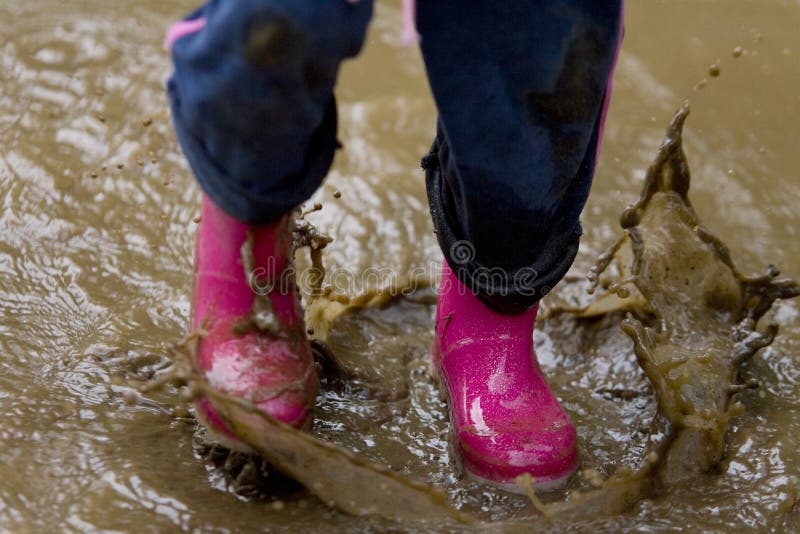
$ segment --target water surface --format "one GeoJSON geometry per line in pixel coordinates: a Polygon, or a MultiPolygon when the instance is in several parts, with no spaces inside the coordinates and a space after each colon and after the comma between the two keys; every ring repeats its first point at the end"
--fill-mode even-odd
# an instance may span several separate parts
{"type": "MultiPolygon", "coordinates": [[[[131,531],[386,530],[380,520],[356,520],[332,511],[299,491],[256,497],[234,492],[222,470],[196,453],[193,419],[173,410],[175,390],[153,394],[129,407],[123,393],[168,365],[164,348],[182,337],[188,324],[193,242],[199,194],[171,131],[162,84],[171,70],[161,43],[168,22],[192,9],[194,2],[144,0],[126,5],[99,0],[0,0],[0,440],[0,531],[131,531]]],[[[688,96],[694,110],[687,127],[686,150],[694,175],[692,198],[701,219],[730,246],[741,271],[761,271],[770,261],[799,278],[800,242],[796,235],[800,177],[797,142],[800,113],[800,4],[792,1],[629,2],[627,27],[597,179],[584,218],[586,233],[578,261],[566,282],[577,288],[593,257],[618,235],[618,213],[634,198],[672,112],[688,96]],[[708,75],[712,62],[720,66],[720,77],[708,75]]],[[[339,91],[343,149],[316,200],[325,208],[309,218],[336,238],[325,256],[328,264],[356,275],[371,267],[405,272],[441,261],[428,217],[419,161],[434,134],[435,114],[417,50],[399,47],[399,2],[380,2],[364,55],[344,68],[339,91]]],[[[454,504],[491,521],[536,516],[524,499],[458,479],[448,454],[446,410],[426,369],[434,309],[423,301],[405,301],[385,310],[372,310],[341,322],[331,335],[331,346],[364,362],[361,380],[326,383],[318,404],[316,434],[447,490],[454,504]]],[[[800,517],[793,507],[797,495],[800,371],[795,359],[800,345],[797,304],[779,303],[775,317],[783,329],[777,341],[749,364],[744,373],[763,382],[762,392],[741,395],[748,412],[732,422],[728,455],[717,472],[640,504],[624,516],[553,528],[662,531],[686,528],[728,531],[747,529],[798,530],[800,517]]],[[[630,344],[613,324],[582,324],[564,317],[544,321],[536,339],[540,360],[578,427],[584,464],[606,474],[636,458],[653,406],[630,344]],[[643,394],[624,401],[607,392],[618,389],[640,390],[643,394]]]]}

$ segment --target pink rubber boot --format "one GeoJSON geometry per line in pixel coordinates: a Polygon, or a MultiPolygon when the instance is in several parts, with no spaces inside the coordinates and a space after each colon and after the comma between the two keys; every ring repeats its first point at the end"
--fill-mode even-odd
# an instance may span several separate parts
{"type": "Polygon", "coordinates": [[[522,314],[506,315],[491,310],[460,282],[445,261],[443,267],[436,322],[436,340],[432,356],[448,396],[452,427],[453,447],[470,475],[512,491],[522,490],[515,483],[516,477],[527,473],[533,476],[536,489],[552,489],[564,483],[578,467],[576,432],[567,415],[550,389],[539,367],[533,347],[533,332],[538,306],[522,314]]]}
{"type": "MultiPolygon", "coordinates": [[[[304,321],[296,294],[294,275],[286,269],[292,265],[292,230],[290,214],[273,224],[258,226],[242,223],[224,212],[203,194],[202,216],[197,235],[192,327],[208,332],[199,342],[197,364],[212,386],[231,395],[248,399],[276,419],[298,428],[308,425],[319,384],[316,368],[305,332],[304,321]],[[251,260],[242,252],[252,248],[251,260]]],[[[241,450],[247,449],[223,422],[209,399],[201,398],[196,403],[197,417],[214,438],[230,448],[241,450]]],[[[254,415],[250,423],[259,424],[259,417],[254,415]]]]}

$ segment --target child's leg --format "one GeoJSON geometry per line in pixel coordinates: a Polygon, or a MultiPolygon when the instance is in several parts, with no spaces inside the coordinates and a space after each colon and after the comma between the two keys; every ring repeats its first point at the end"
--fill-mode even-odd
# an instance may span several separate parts
{"type": "Polygon", "coordinates": [[[339,0],[321,2],[313,0],[212,0],[188,18],[198,22],[193,33],[171,32],[175,72],[167,84],[174,122],[180,143],[204,192],[219,206],[237,219],[250,223],[273,222],[311,196],[326,175],[337,147],[336,134],[337,117],[333,91],[341,61],[359,54],[372,10],[372,0],[361,0],[356,3],[339,0]]]}
{"type": "MultiPolygon", "coordinates": [[[[228,393],[253,400],[261,409],[286,423],[301,427],[309,422],[318,382],[295,291],[294,276],[284,274],[291,265],[292,227],[288,212],[310,197],[326,175],[336,148],[336,111],[333,89],[341,60],[359,53],[371,13],[372,1],[264,0],[211,1],[171,29],[166,38],[176,66],[168,87],[174,123],[182,147],[203,190],[203,208],[197,241],[193,303],[193,327],[206,332],[198,347],[197,361],[212,385],[228,393]]],[[[209,401],[201,398],[197,404],[198,417],[224,444],[242,448],[209,401]]]]}
{"type": "Polygon", "coordinates": [[[621,1],[567,0],[507,0],[496,2],[464,2],[457,0],[418,2],[418,22],[424,59],[439,112],[438,131],[431,154],[424,160],[430,204],[438,238],[446,259],[437,320],[437,361],[451,397],[451,413],[465,467],[475,475],[500,483],[512,483],[515,476],[528,472],[544,484],[560,482],[578,466],[574,429],[542,377],[533,355],[531,333],[536,313],[535,303],[563,277],[575,258],[581,233],[579,217],[589,192],[599,145],[609,82],[621,35],[621,1]]]}
{"type": "Polygon", "coordinates": [[[437,138],[429,164],[437,166],[430,174],[428,186],[437,234],[447,259],[460,265],[459,277],[482,291],[480,296],[502,309],[524,309],[530,307],[561,279],[575,258],[581,229],[578,219],[589,192],[595,162],[600,116],[620,36],[620,1],[597,2],[590,0],[467,2],[442,0],[420,3],[418,19],[427,71],[440,114],[437,138]],[[499,267],[507,273],[507,284],[494,286],[494,294],[474,273],[482,267],[499,267]],[[475,246],[475,258],[466,263],[451,255],[462,240],[475,246]],[[525,269],[515,282],[515,273],[525,269]]]}

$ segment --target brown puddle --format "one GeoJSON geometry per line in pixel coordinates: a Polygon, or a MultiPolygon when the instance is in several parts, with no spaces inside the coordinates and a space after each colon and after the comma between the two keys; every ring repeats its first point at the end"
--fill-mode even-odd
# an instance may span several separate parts
{"type": "MultiPolygon", "coordinates": [[[[100,0],[0,2],[0,291],[0,531],[195,530],[214,532],[264,530],[386,531],[391,525],[377,518],[353,518],[278,480],[267,493],[237,490],[227,471],[247,480],[241,461],[210,458],[184,411],[172,409],[175,389],[147,394],[128,406],[132,383],[143,383],[167,369],[167,348],[186,331],[197,190],[171,134],[162,87],[170,68],[160,43],[168,22],[193,8],[196,2],[143,0],[125,8],[100,0]]],[[[725,243],[741,272],[761,272],[770,260],[797,279],[800,248],[796,230],[800,169],[795,153],[800,102],[797,95],[800,7],[784,1],[628,3],[626,33],[600,166],[584,220],[586,233],[576,267],[547,304],[553,309],[588,305],[585,277],[595,258],[618,237],[618,211],[636,195],[674,107],[688,95],[695,109],[684,142],[695,177],[691,200],[698,217],[725,243]],[[708,75],[711,63],[718,65],[719,77],[708,75]]],[[[308,219],[336,239],[323,254],[329,271],[341,273],[340,294],[368,295],[359,274],[371,267],[404,275],[417,269],[434,276],[439,255],[428,219],[419,160],[429,145],[435,118],[417,51],[398,46],[399,2],[380,3],[365,55],[345,67],[339,91],[343,150],[326,184],[313,200],[325,206],[308,219]]],[[[314,435],[395,473],[443,489],[449,504],[502,530],[526,529],[537,512],[527,499],[458,478],[447,450],[447,413],[426,370],[433,309],[425,292],[381,310],[368,309],[341,318],[325,338],[331,352],[347,363],[346,373],[326,379],[318,404],[314,435]]],[[[742,381],[759,380],[762,388],[739,393],[745,412],[730,419],[724,456],[715,471],[665,486],[620,515],[558,518],[539,526],[577,531],[693,529],[719,531],[750,529],[792,531],[800,529],[800,515],[793,507],[798,483],[800,379],[796,357],[800,344],[797,303],[778,302],[768,318],[781,326],[775,342],[742,366],[742,381]]],[[[536,334],[537,351],[552,385],[577,424],[587,481],[578,476],[570,490],[590,491],[591,484],[641,460],[657,405],[615,314],[586,319],[551,313],[536,334]]],[[[565,502],[566,491],[540,496],[545,502],[565,502]]]]}
{"type": "MultiPolygon", "coordinates": [[[[688,102],[675,114],[654,162],[649,167],[640,199],[622,213],[621,222],[626,234],[601,258],[590,274],[593,291],[612,262],[621,257],[618,280],[607,284],[609,292],[577,314],[586,319],[630,309],[621,329],[633,339],[636,357],[655,394],[656,413],[651,423],[643,456],[634,468],[624,466],[602,483],[602,475],[583,471],[583,478],[600,489],[570,492],[568,502],[545,504],[529,489],[530,500],[545,518],[588,519],[625,512],[637,502],[666,492],[674,485],[713,471],[724,457],[729,421],[744,412],[744,405],[733,401],[738,393],[759,387],[759,381],[739,382],[740,366],[773,342],[779,326],[771,321],[762,332],[756,326],[777,300],[800,296],[800,284],[780,276],[774,265],[762,276],[744,277],[735,268],[727,246],[702,225],[689,202],[690,172],[683,149],[683,126],[689,111],[688,102]],[[617,307],[607,303],[610,294],[617,307]]],[[[354,516],[370,516],[410,528],[454,527],[478,524],[478,519],[453,508],[441,491],[362,458],[345,449],[277,422],[247,401],[230,397],[211,388],[195,361],[196,340],[204,334],[199,332],[174,350],[175,364],[164,376],[143,387],[149,393],[168,381],[186,387],[186,401],[201,396],[211,400],[228,426],[261,458],[281,473],[297,481],[327,506],[354,516]],[[266,432],[254,419],[254,415],[268,426],[266,432]]],[[[304,215],[299,221],[295,245],[310,247],[312,262],[320,274],[314,277],[307,309],[313,331],[335,333],[336,323],[357,310],[390,306],[390,295],[405,295],[409,289],[398,287],[369,289],[355,298],[333,298],[331,287],[322,285],[325,274],[320,252],[332,241],[306,222],[304,215]]],[[[360,373],[354,364],[318,343],[327,378],[358,379],[360,373]]],[[[242,254],[246,270],[252,273],[252,252],[245,246],[242,254]]],[[[784,507],[791,510],[797,497],[794,493],[784,507]]],[[[520,529],[529,525],[522,518],[513,524],[520,529]]],[[[479,528],[500,527],[499,523],[483,524],[479,528]]],[[[518,481],[522,487],[530,484],[530,478],[518,481]]],[[[262,312],[256,302],[253,317],[262,312]]]]}

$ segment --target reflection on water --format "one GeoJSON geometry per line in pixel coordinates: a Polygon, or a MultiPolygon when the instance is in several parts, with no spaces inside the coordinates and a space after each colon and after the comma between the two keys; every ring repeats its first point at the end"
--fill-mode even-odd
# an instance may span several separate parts
{"type": "MultiPolygon", "coordinates": [[[[0,529],[46,531],[65,524],[75,531],[110,529],[136,531],[175,528],[215,531],[294,528],[381,528],[380,523],[341,516],[298,492],[283,495],[285,506],[233,493],[218,468],[194,455],[192,419],[172,412],[172,393],[157,394],[129,406],[121,399],[135,381],[145,380],[167,366],[163,348],[181,337],[188,321],[193,235],[199,195],[172,135],[162,85],[170,69],[160,41],[167,22],[192,8],[192,2],[147,0],[128,7],[98,0],[0,2],[0,244],[0,529]]],[[[800,107],[798,66],[800,7],[787,2],[733,2],[629,5],[626,37],[598,177],[584,218],[587,234],[573,274],[583,274],[591,258],[615,237],[617,213],[634,197],[672,110],[688,95],[694,108],[686,149],[695,174],[693,199],[701,218],[730,245],[743,271],[760,271],[769,259],[796,277],[800,245],[796,235],[796,207],[800,197],[796,143],[800,107]],[[721,76],[694,93],[710,62],[720,63],[721,76]],[[738,59],[731,54],[736,45],[746,50],[738,59]]],[[[430,142],[435,118],[417,51],[399,48],[397,2],[380,5],[365,55],[345,68],[340,89],[343,150],[325,187],[314,197],[326,206],[310,218],[337,238],[327,253],[328,263],[358,273],[371,266],[407,271],[437,261],[418,161],[430,142]]],[[[356,381],[324,384],[315,432],[409,475],[443,486],[456,504],[493,521],[535,514],[523,499],[457,479],[447,451],[446,411],[426,370],[433,308],[422,303],[407,302],[347,319],[332,334],[332,346],[364,360],[364,375],[356,381]]],[[[763,392],[742,395],[748,413],[733,422],[728,456],[717,472],[638,506],[627,515],[572,527],[585,529],[750,528],[798,529],[800,518],[792,509],[797,490],[799,369],[794,359],[800,345],[796,303],[778,305],[781,337],[744,371],[764,383],[763,392]]],[[[555,319],[545,322],[535,341],[542,363],[579,429],[584,465],[607,474],[637,456],[653,406],[627,340],[613,324],[591,325],[555,319]],[[625,401],[606,392],[623,389],[643,392],[625,401]]]]}

